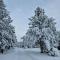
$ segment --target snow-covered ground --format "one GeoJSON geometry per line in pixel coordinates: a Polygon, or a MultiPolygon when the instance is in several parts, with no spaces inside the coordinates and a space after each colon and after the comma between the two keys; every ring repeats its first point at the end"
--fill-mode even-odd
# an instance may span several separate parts
{"type": "Polygon", "coordinates": [[[40,53],[40,49],[36,48],[30,49],[32,48],[27,49],[19,48],[14,48],[16,49],[9,51],[6,55],[4,52],[3,56],[1,53],[0,56],[0,60],[60,60],[60,55],[59,57],[55,57],[49,56],[46,54],[44,54],[40,53]]]}

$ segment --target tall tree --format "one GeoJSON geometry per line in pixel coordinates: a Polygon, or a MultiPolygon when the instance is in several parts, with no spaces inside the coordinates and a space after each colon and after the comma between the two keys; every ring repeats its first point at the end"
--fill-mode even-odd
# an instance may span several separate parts
{"type": "MultiPolygon", "coordinates": [[[[40,44],[41,51],[43,54],[45,51],[46,53],[51,53],[51,55],[54,55],[55,56],[54,48],[55,48],[55,44],[57,40],[56,40],[56,28],[55,25],[56,23],[54,22],[54,19],[52,17],[50,18],[47,15],[46,16],[44,11],[45,10],[39,7],[37,7],[35,11],[35,15],[32,17],[28,19],[30,20],[29,27],[30,29],[32,29],[33,32],[35,32],[32,35],[35,36],[35,42],[38,42],[40,44]],[[51,53],[52,52],[52,53],[51,53]]],[[[30,35],[28,35],[29,37],[30,35]]],[[[33,42],[34,42],[34,39],[33,42]]],[[[57,50],[57,49],[56,49],[57,50]]]]}
{"type": "Polygon", "coordinates": [[[36,39],[37,39],[34,31],[30,28],[29,28],[26,34],[24,34],[26,35],[22,37],[24,45],[24,47],[30,48],[35,47],[35,43],[36,39]],[[33,36],[33,34],[34,34],[34,35],[33,36]],[[34,42],[34,43],[33,44],[33,42],[34,42]]]}
{"type": "Polygon", "coordinates": [[[9,17],[9,13],[5,7],[3,0],[0,0],[0,50],[2,50],[9,49],[9,48],[14,46],[17,41],[16,39],[15,30],[13,26],[11,25],[12,21],[10,15],[9,17]]]}

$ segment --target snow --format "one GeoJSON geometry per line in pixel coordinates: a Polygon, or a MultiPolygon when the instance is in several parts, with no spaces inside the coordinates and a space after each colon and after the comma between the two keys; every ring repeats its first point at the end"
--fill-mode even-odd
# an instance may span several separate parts
{"type": "Polygon", "coordinates": [[[0,60],[60,60],[60,56],[56,57],[49,56],[46,54],[40,53],[40,49],[38,48],[30,48],[26,49],[22,48],[15,48],[15,49],[8,51],[8,53],[7,54],[3,53],[5,54],[0,54],[0,60]]]}
{"type": "Polygon", "coordinates": [[[53,47],[52,51],[50,51],[49,55],[52,56],[52,55],[59,56],[59,52],[58,49],[53,47]]]}

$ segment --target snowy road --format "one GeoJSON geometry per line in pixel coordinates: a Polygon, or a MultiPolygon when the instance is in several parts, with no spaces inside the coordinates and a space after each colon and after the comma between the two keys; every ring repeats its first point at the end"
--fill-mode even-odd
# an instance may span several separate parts
{"type": "Polygon", "coordinates": [[[45,54],[40,53],[39,51],[40,50],[36,48],[32,49],[25,49],[17,48],[8,53],[3,55],[1,53],[0,56],[0,60],[60,60],[60,56],[58,57],[52,57],[45,54]]]}

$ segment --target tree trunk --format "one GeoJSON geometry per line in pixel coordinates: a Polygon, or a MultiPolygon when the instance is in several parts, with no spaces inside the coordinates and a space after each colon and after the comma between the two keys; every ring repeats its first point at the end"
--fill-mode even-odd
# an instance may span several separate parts
{"type": "Polygon", "coordinates": [[[40,41],[40,45],[41,53],[45,52],[44,51],[43,43],[44,45],[43,41],[40,41]]]}

